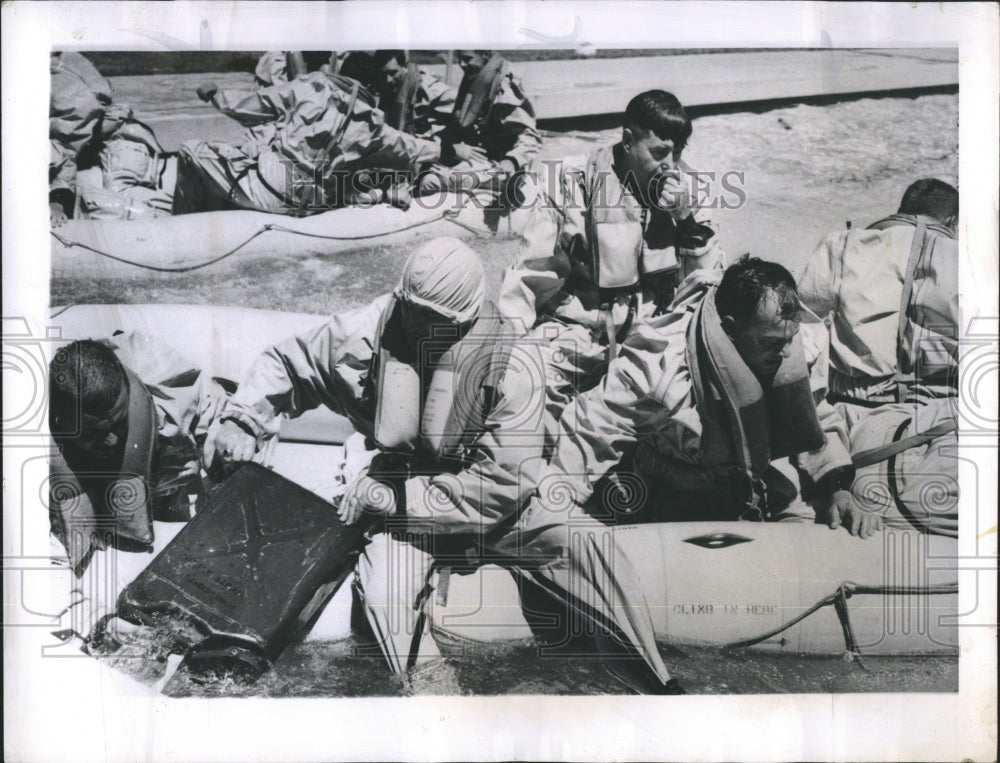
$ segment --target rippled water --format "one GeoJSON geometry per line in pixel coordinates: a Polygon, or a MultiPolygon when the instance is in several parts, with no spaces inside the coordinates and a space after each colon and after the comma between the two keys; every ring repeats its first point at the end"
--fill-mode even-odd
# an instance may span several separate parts
{"type": "MultiPolygon", "coordinates": [[[[958,656],[898,657],[866,657],[862,661],[831,657],[779,655],[725,649],[660,647],[672,674],[690,694],[849,693],[878,692],[958,692],[958,656]]],[[[297,644],[290,647],[270,670],[252,684],[242,684],[229,676],[193,676],[182,665],[165,684],[163,694],[176,697],[347,697],[404,696],[409,692],[372,647],[353,638],[334,642],[297,644]]],[[[589,654],[585,644],[575,644],[567,656],[540,653],[536,644],[478,646],[463,652],[452,647],[446,659],[451,669],[433,672],[421,682],[421,692],[472,695],[579,695],[629,694],[633,692],[612,676],[599,656],[589,654]]],[[[140,659],[137,652],[133,658],[118,656],[115,666],[150,685],[164,677],[167,663],[140,659]]]]}

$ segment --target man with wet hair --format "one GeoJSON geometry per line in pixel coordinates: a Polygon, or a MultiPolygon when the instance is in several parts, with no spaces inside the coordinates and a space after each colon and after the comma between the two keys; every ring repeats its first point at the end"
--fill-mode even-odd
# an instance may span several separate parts
{"type": "Polygon", "coordinates": [[[455,100],[453,115],[442,134],[442,160],[420,176],[416,191],[420,195],[443,190],[470,191],[479,188],[499,188],[521,170],[527,170],[539,152],[541,139],[536,127],[534,110],[519,79],[499,52],[483,50],[461,50],[456,54],[464,75],[455,100]]]}
{"type": "Polygon", "coordinates": [[[556,433],[555,424],[567,402],[598,383],[630,329],[669,307],[681,279],[698,272],[693,281],[718,278],[725,259],[712,227],[705,221],[690,189],[689,167],[680,159],[693,131],[690,120],[674,94],[655,89],[635,96],[625,110],[621,140],[584,156],[546,163],[538,183],[540,191],[523,234],[524,251],[520,261],[505,273],[498,305],[501,312],[529,328],[528,338],[548,343],[546,362],[546,438],[550,447],[556,433]]]}
{"type": "Polygon", "coordinates": [[[49,366],[49,425],[60,454],[52,460],[49,497],[52,532],[63,545],[78,576],[87,567],[92,553],[110,543],[127,550],[148,549],[153,541],[152,521],[184,521],[190,518],[188,494],[200,494],[201,450],[226,392],[218,383],[208,380],[169,347],[146,335],[120,332],[108,339],[75,341],[57,351],[49,366]]]}
{"type": "Polygon", "coordinates": [[[879,518],[856,510],[848,491],[853,473],[844,425],[839,413],[823,400],[820,348],[811,339],[817,324],[805,324],[791,273],[776,263],[745,257],[727,269],[719,285],[699,289],[667,312],[639,325],[628,337],[602,384],[573,400],[560,421],[560,435],[549,473],[541,478],[539,491],[519,519],[510,549],[524,560],[523,569],[550,590],[557,589],[578,609],[597,613],[620,643],[645,660],[648,691],[670,691],[670,679],[658,652],[642,586],[628,558],[628,541],[616,538],[615,522],[769,520],[819,518],[833,528],[843,525],[853,534],[868,538],[879,529],[879,518]],[[812,488],[815,511],[803,501],[798,489],[800,474],[812,488]]]}
{"type": "Polygon", "coordinates": [[[903,401],[914,394],[927,399],[957,396],[958,340],[958,270],[957,227],[959,200],[957,188],[933,177],[915,181],[904,193],[898,212],[874,223],[864,229],[847,229],[826,235],[811,256],[798,282],[802,301],[818,315],[829,321],[830,360],[829,399],[841,408],[851,427],[878,406],[903,401]]]}

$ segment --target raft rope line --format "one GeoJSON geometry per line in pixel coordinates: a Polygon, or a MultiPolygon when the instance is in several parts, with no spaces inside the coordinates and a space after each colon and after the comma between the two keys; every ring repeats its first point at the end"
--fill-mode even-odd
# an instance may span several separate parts
{"type": "Polygon", "coordinates": [[[194,271],[217,263],[235,254],[259,236],[270,231],[280,231],[311,238],[339,241],[358,241],[381,238],[408,231],[443,220],[463,228],[479,236],[491,233],[488,229],[480,229],[457,220],[458,210],[444,210],[440,215],[389,231],[351,236],[342,236],[305,232],[274,223],[267,223],[234,248],[214,258],[198,264],[184,267],[167,267],[151,265],[134,261],[118,256],[81,242],[72,241],[52,230],[50,234],[66,248],[75,247],[85,249],[98,255],[119,262],[155,272],[172,273],[184,273],[194,271]]]}
{"type": "Polygon", "coordinates": [[[788,622],[758,637],[727,644],[725,648],[744,648],[758,644],[777,635],[790,628],[825,606],[833,604],[841,625],[847,651],[845,656],[862,664],[862,654],[851,623],[847,600],[856,594],[907,595],[931,595],[958,594],[958,583],[952,583],[934,586],[884,586],[862,585],[847,581],[841,584],[835,592],[825,597],[788,622]]]}

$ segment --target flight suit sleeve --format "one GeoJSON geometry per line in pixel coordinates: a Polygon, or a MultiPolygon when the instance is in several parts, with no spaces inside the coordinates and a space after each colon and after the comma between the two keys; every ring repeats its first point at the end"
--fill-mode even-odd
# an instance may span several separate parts
{"type": "Polygon", "coordinates": [[[258,438],[277,435],[283,417],[295,417],[324,404],[336,413],[345,414],[345,396],[352,393],[350,383],[338,374],[338,365],[343,362],[356,368],[371,363],[372,343],[381,307],[385,305],[384,298],[367,306],[334,316],[331,320],[307,334],[291,337],[264,351],[254,362],[241,381],[236,392],[226,405],[221,419],[239,422],[258,438]]]}
{"type": "Polygon", "coordinates": [[[484,431],[472,447],[472,463],[456,474],[412,478],[406,482],[406,514],[411,517],[433,520],[436,533],[485,533],[518,513],[536,487],[542,463],[534,447],[525,448],[527,438],[540,437],[526,413],[540,410],[544,403],[544,389],[539,386],[530,362],[508,362],[494,405],[487,419],[484,431]]]}
{"type": "Polygon", "coordinates": [[[850,454],[850,442],[847,423],[839,409],[826,401],[829,367],[829,335],[826,326],[814,315],[807,312],[801,326],[803,346],[810,375],[810,384],[820,426],[825,436],[825,443],[819,450],[798,454],[793,460],[816,483],[837,470],[854,473],[850,454]]]}
{"type": "Polygon", "coordinates": [[[283,112],[279,90],[288,85],[276,85],[263,88],[255,92],[239,90],[220,90],[212,98],[211,102],[219,111],[243,125],[249,127],[276,120],[283,112]]]}
{"type": "Polygon", "coordinates": [[[520,324],[527,330],[533,327],[544,308],[561,294],[571,269],[568,253],[576,240],[581,238],[585,246],[586,238],[584,218],[583,190],[574,180],[574,176],[564,170],[561,162],[543,162],[543,169],[539,177],[539,191],[522,234],[522,258],[504,273],[497,309],[507,318],[520,324]]]}
{"type": "Polygon", "coordinates": [[[437,140],[445,130],[453,116],[457,94],[455,89],[449,86],[437,77],[423,76],[423,83],[422,94],[426,99],[425,108],[427,112],[427,120],[429,127],[429,133],[423,137],[437,140]]]}
{"type": "Polygon", "coordinates": [[[429,165],[439,160],[441,155],[441,145],[436,141],[417,137],[396,129],[385,123],[381,111],[373,110],[372,132],[368,152],[365,157],[365,163],[368,167],[384,169],[406,169],[416,173],[424,166],[429,165]]]}
{"type": "Polygon", "coordinates": [[[846,236],[850,234],[845,232],[826,235],[810,256],[798,281],[799,298],[805,306],[822,319],[827,318],[836,306],[836,295],[839,290],[838,277],[840,270],[837,263],[838,253],[844,253],[846,246],[846,236]]]}
{"type": "Polygon", "coordinates": [[[670,411],[664,402],[676,398],[687,401],[691,386],[686,376],[673,374],[684,350],[672,347],[673,338],[654,324],[646,324],[636,329],[623,346],[619,355],[609,366],[607,375],[599,386],[577,397],[561,415],[558,445],[551,464],[555,479],[564,480],[558,486],[550,485],[549,490],[568,491],[575,503],[582,504],[590,498],[598,481],[619,466],[625,457],[631,453],[639,439],[648,436],[655,421],[657,430],[669,428],[670,411]],[[664,395],[660,388],[665,380],[675,380],[677,387],[683,387],[683,394],[664,395]]]}
{"type": "Polygon", "coordinates": [[[519,170],[529,165],[539,152],[541,145],[541,138],[537,130],[533,107],[525,95],[520,81],[511,74],[507,74],[503,80],[492,105],[492,120],[499,132],[497,144],[506,147],[503,158],[511,160],[519,170]]]}

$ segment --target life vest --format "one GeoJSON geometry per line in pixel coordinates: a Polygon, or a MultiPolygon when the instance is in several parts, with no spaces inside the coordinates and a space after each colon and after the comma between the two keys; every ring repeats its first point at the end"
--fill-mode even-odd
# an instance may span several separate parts
{"type": "MultiPolygon", "coordinates": [[[[681,493],[692,493],[695,501],[700,490],[713,489],[722,493],[721,503],[731,506],[729,518],[764,519],[768,512],[764,475],[772,460],[819,449],[825,441],[812,396],[801,335],[796,334],[787,357],[779,367],[770,386],[766,390],[747,367],[723,329],[714,302],[716,288],[712,288],[698,304],[687,328],[685,354],[691,376],[698,413],[702,426],[699,467],[672,462],[659,470],[667,487],[672,484],[681,493]]],[[[669,384],[673,380],[664,379],[662,384],[669,384]]]]}
{"type": "Polygon", "coordinates": [[[503,69],[505,61],[500,54],[494,54],[472,78],[464,77],[459,87],[454,110],[455,118],[463,140],[477,142],[477,137],[482,131],[483,123],[488,119],[492,104],[501,86],[505,73],[503,69]]]}
{"type": "Polygon", "coordinates": [[[400,131],[413,134],[415,129],[416,117],[416,100],[421,82],[421,74],[416,64],[410,62],[407,67],[402,81],[393,99],[383,104],[383,109],[386,123],[400,131]]]}
{"type": "Polygon", "coordinates": [[[582,182],[585,194],[587,237],[586,246],[573,246],[570,255],[573,272],[571,289],[586,305],[596,299],[599,304],[610,294],[639,290],[644,277],[678,270],[675,226],[668,212],[644,208],[636,197],[621,184],[613,168],[613,147],[604,147],[588,155],[581,179],[579,172],[568,173],[567,182],[582,182]],[[587,291],[598,292],[588,300],[587,291]]]}
{"type": "Polygon", "coordinates": [[[158,425],[156,409],[148,390],[130,369],[125,368],[129,383],[128,426],[122,462],[117,474],[102,473],[69,447],[54,456],[50,476],[50,517],[54,534],[63,542],[74,570],[79,576],[86,567],[94,550],[123,541],[150,548],[153,540],[151,501],[152,487],[152,465],[155,454],[158,425]]]}
{"type": "Polygon", "coordinates": [[[432,339],[421,349],[424,356],[438,356],[429,377],[414,365],[394,358],[383,342],[383,335],[395,312],[396,302],[394,297],[380,319],[374,365],[370,378],[374,386],[365,392],[375,397],[374,439],[380,450],[408,454],[413,464],[425,463],[433,474],[442,471],[441,462],[446,460],[453,466],[460,464],[479,435],[493,406],[515,335],[514,331],[496,314],[480,318],[462,339],[456,325],[454,341],[444,334],[439,342],[432,339]]]}

